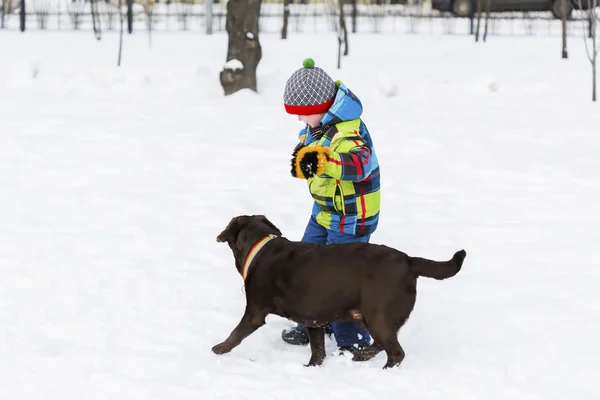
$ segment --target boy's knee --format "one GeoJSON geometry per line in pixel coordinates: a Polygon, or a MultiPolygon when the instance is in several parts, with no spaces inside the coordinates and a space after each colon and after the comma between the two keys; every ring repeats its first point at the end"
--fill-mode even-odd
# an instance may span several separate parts
{"type": "Polygon", "coordinates": [[[301,240],[303,242],[313,243],[318,244],[325,244],[327,240],[328,236],[327,230],[316,222],[313,217],[311,217],[305,229],[305,231],[301,240]]]}

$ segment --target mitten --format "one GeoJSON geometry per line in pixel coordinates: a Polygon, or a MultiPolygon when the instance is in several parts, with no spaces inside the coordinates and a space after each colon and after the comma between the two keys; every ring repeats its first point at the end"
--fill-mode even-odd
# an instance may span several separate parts
{"type": "Polygon", "coordinates": [[[316,145],[318,146],[303,146],[297,149],[294,153],[292,161],[292,176],[301,179],[307,179],[316,175],[321,175],[324,171],[329,160],[330,152],[330,148],[316,145]]]}
{"type": "Polygon", "coordinates": [[[296,145],[296,146],[293,151],[292,155],[291,164],[291,174],[293,177],[297,177],[296,174],[296,165],[297,155],[300,150],[306,146],[301,142],[296,145]]]}

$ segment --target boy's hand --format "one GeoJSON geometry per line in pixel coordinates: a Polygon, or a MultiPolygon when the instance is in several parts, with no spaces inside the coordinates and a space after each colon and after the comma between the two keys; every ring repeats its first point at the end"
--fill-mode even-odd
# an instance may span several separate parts
{"type": "Polygon", "coordinates": [[[300,150],[306,146],[301,142],[295,146],[295,147],[292,154],[291,165],[291,174],[293,177],[297,177],[296,172],[296,167],[297,155],[300,150]]]}
{"type": "MultiPolygon", "coordinates": [[[[307,151],[299,161],[296,169],[301,171],[297,171],[297,173],[299,178],[307,179],[317,174],[321,173],[317,171],[320,169],[324,170],[324,164],[322,168],[319,168],[319,153],[315,151],[307,151]]],[[[323,164],[327,162],[326,158],[324,163],[321,161],[323,164]]]]}
{"type": "Polygon", "coordinates": [[[292,176],[301,179],[307,179],[315,175],[319,175],[323,173],[329,159],[330,151],[328,147],[318,146],[314,146],[308,147],[301,144],[295,147],[291,164],[292,167],[291,172],[292,176]]]}

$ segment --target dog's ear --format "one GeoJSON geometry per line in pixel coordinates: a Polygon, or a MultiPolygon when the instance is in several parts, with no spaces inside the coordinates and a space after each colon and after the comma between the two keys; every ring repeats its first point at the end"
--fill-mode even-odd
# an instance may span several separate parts
{"type": "Polygon", "coordinates": [[[239,217],[233,217],[230,221],[226,228],[217,236],[216,240],[221,243],[226,242],[230,243],[235,241],[239,232],[239,217]]]}
{"type": "Polygon", "coordinates": [[[231,236],[230,233],[227,228],[224,230],[217,236],[216,241],[220,243],[227,242],[231,240],[231,236]]]}
{"type": "Polygon", "coordinates": [[[271,222],[263,215],[258,215],[257,217],[259,218],[261,222],[262,222],[274,230],[278,236],[282,236],[282,232],[271,222]]]}

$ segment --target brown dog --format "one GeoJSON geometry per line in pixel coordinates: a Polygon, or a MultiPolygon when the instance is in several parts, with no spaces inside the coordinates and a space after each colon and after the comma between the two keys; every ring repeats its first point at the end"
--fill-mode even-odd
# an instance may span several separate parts
{"type": "Polygon", "coordinates": [[[422,276],[442,280],[453,276],[459,272],[466,254],[464,250],[458,251],[450,261],[440,262],[409,256],[388,246],[364,243],[354,243],[323,245],[291,241],[282,236],[281,231],[263,215],[234,217],[217,238],[217,242],[227,242],[233,253],[237,270],[245,280],[246,308],[242,319],[225,341],[213,347],[212,351],[218,355],[229,352],[265,323],[265,319],[268,314],[278,315],[304,325],[308,333],[312,355],[307,366],[321,365],[325,357],[324,328],[327,323],[345,320],[360,320],[366,326],[374,341],[373,345],[354,356],[354,360],[363,361],[372,358],[381,350],[385,350],[388,358],[384,368],[400,365],[406,354],[396,339],[398,331],[407,320],[415,305],[417,277],[422,276]]]}

